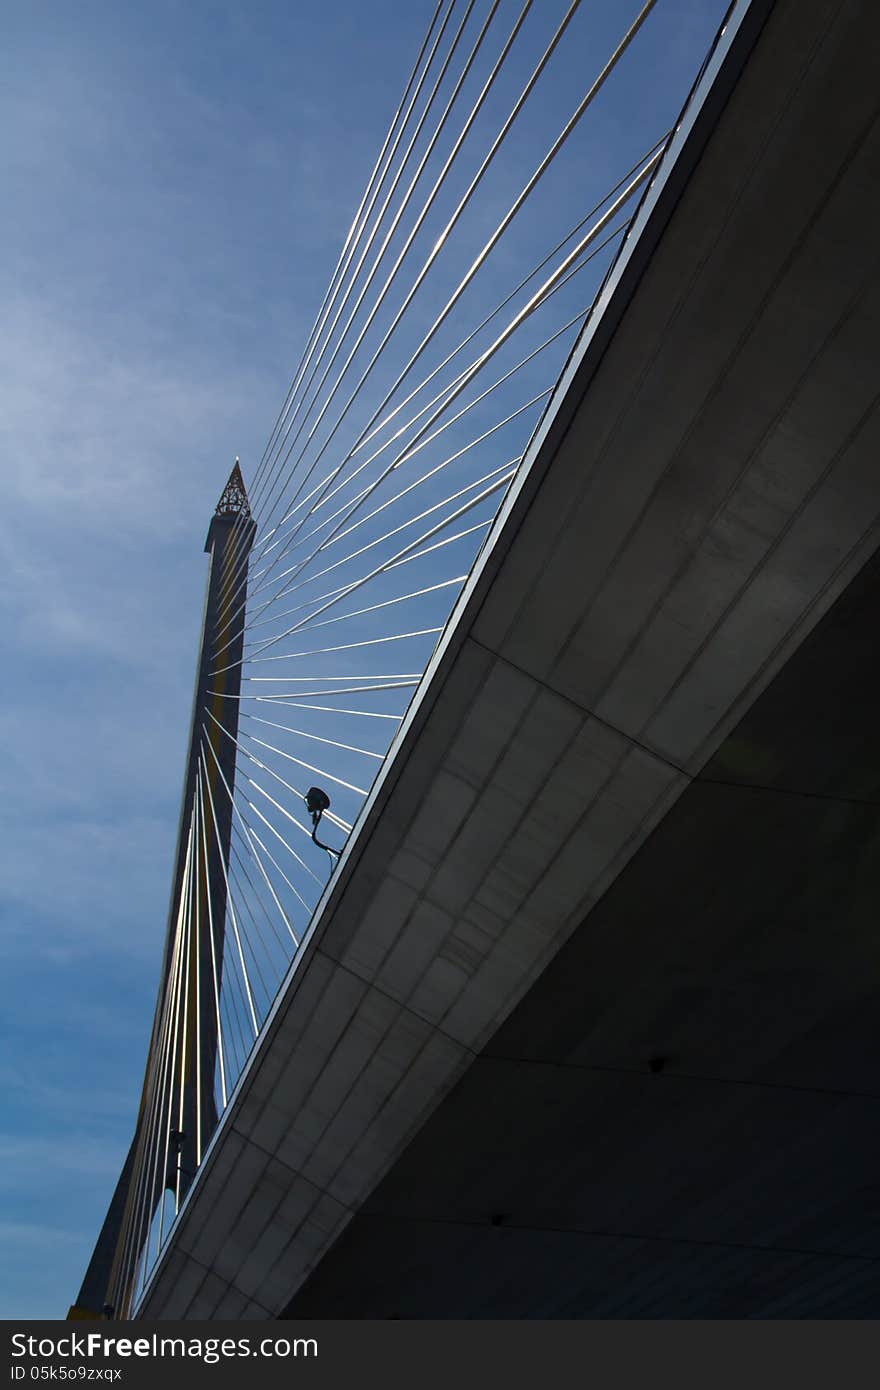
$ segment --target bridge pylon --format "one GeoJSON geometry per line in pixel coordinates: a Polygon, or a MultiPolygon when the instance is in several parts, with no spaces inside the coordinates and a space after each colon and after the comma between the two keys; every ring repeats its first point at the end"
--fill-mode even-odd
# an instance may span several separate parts
{"type": "Polygon", "coordinates": [[[217,1123],[216,1083],[222,1060],[219,1028],[238,731],[248,565],[256,528],[237,458],[212,517],[204,547],[210,558],[160,984],[140,1105],[132,1144],[70,1318],[127,1317],[157,1211],[172,1195],[175,1212],[192,1182],[217,1123]]]}

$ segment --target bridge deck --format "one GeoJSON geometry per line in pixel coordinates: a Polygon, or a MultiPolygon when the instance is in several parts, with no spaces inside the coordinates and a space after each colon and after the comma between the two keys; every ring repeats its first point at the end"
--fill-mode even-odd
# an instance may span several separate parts
{"type": "Polygon", "coordinates": [[[877,903],[880,899],[880,651],[874,637],[880,605],[880,559],[875,556],[729,737],[392,1168],[287,1310],[290,1317],[779,1317],[880,1315],[880,1190],[875,1169],[880,1135],[877,903]]]}
{"type": "MultiPolygon", "coordinates": [[[[874,65],[880,14],[860,0],[756,1],[730,28],[625,257],[578,349],[406,730],[313,926],[308,947],[229,1109],[139,1311],[142,1317],[267,1316],[284,1308],[397,1159],[392,1185],[427,1144],[455,1143],[451,1109],[486,1083],[485,1046],[574,933],[571,988],[599,1029],[609,990],[625,983],[609,969],[593,987],[612,938],[617,969],[632,963],[631,997],[603,1053],[637,1072],[629,1102],[615,1073],[618,1146],[603,1150],[607,1165],[634,1175],[645,1122],[679,1137],[681,1203],[667,1218],[688,1230],[688,1196],[714,1181],[686,1124],[677,1127],[665,1081],[641,1106],[646,1048],[685,1052],[686,1039],[656,1025],[686,1007],[694,918],[651,992],[643,976],[662,927],[644,908],[661,895],[662,878],[630,878],[664,836],[703,822],[685,809],[717,794],[692,784],[874,551],[880,537],[877,388],[880,137],[874,65]],[[608,891],[620,875],[639,886],[621,924],[608,891]],[[458,1082],[422,1139],[407,1147],[458,1082]],[[648,849],[626,867],[662,821],[648,849]]],[[[396,1256],[384,1221],[371,1229],[366,1209],[302,1298],[311,1313],[350,1307],[352,1269],[376,1283],[396,1256]]],[[[610,1081],[552,1102],[551,1068],[540,1066],[523,1091],[524,1123],[547,1144],[566,1105],[582,1106],[582,1143],[598,1131],[610,1081]]],[[[702,933],[717,932],[717,988],[735,999],[758,921],[773,932],[757,887],[753,913],[699,920],[702,933]]],[[[498,1163],[498,1133],[476,1130],[469,1162],[478,1171],[498,1163]]],[[[759,1081],[768,1057],[747,1048],[731,1060],[731,1081],[759,1081]]],[[[823,1087],[862,1090],[855,1076],[831,1067],[823,1087]]],[[[414,1188],[442,1216],[443,1192],[413,1178],[414,1188]]],[[[728,848],[727,873],[745,879],[761,856],[744,867],[728,848]]],[[[518,1035],[515,1056],[529,1058],[542,1039],[518,1035]]],[[[754,1244],[783,1242],[767,1223],[749,1235],[754,1244]]],[[[560,965],[544,974],[535,997],[566,978],[560,965]]],[[[678,847],[683,902],[689,889],[687,845],[678,847]]],[[[710,843],[724,856],[727,811],[710,843]]],[[[815,936],[789,929],[791,951],[815,936]]],[[[793,1058],[784,1084],[801,1085],[793,1058]]],[[[398,1310],[394,1287],[382,1311],[398,1310]]],[[[744,1171],[734,1204],[752,1180],[744,1171]]]]}

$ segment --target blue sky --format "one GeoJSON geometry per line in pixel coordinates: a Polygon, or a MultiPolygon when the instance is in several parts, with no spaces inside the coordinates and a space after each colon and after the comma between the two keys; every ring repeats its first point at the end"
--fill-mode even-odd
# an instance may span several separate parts
{"type": "MultiPolygon", "coordinates": [[[[205,574],[204,533],[234,456],[240,454],[246,477],[259,459],[431,10],[428,2],[326,0],[325,4],[152,0],[150,5],[50,1],[6,8],[0,68],[0,155],[6,203],[0,261],[0,430],[6,515],[0,533],[4,640],[2,949],[5,980],[0,1057],[0,1317],[62,1317],[73,1301],[130,1138],[157,986],[205,574]]],[[[500,272],[523,274],[552,214],[564,228],[588,207],[590,190],[611,185],[674,118],[724,10],[716,0],[662,0],[634,51],[618,96],[599,109],[587,143],[523,219],[522,236],[500,257],[500,272]]],[[[487,229],[508,193],[530,170],[636,5],[594,0],[559,61],[557,79],[535,105],[482,214],[487,229]]],[[[558,0],[537,0],[530,23],[548,30],[564,12],[558,0]]],[[[534,59],[537,40],[511,66],[511,92],[534,59]]],[[[504,116],[504,89],[486,121],[504,116]]]]}

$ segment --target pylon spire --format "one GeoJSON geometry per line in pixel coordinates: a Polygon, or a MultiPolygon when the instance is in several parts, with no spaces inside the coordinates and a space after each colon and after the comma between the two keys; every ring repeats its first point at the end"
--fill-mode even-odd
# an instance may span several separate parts
{"type": "Polygon", "coordinates": [[[250,516],[250,505],[240,468],[240,461],[236,456],[234,465],[217,505],[215,515],[239,515],[250,516]]]}

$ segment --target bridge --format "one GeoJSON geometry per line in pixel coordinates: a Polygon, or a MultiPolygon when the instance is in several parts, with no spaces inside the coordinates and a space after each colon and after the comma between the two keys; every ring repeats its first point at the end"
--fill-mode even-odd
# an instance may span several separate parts
{"type": "MultiPolygon", "coordinates": [[[[447,622],[420,617],[417,632],[358,635],[351,647],[431,637],[425,668],[294,677],[308,689],[272,686],[259,706],[324,710],[344,748],[341,700],[368,691],[349,718],[396,731],[369,787],[353,786],[346,761],[287,756],[331,795],[310,803],[243,734],[252,663],[362,588],[364,570],[241,653],[299,492],[279,490],[281,518],[262,538],[237,472],[209,532],[211,571],[162,980],[135,1140],[72,1316],[159,1318],[375,1317],[876,1316],[880,1308],[877,1032],[880,745],[876,715],[880,516],[878,393],[880,190],[879,14],[860,0],[754,0],[733,5],[672,134],[630,174],[639,201],[520,462],[505,471],[465,575],[411,584],[455,594],[447,622]],[[236,833],[292,941],[261,1007],[233,855],[236,833]],[[315,839],[316,886],[297,920],[280,886],[278,814],[315,839]],[[274,766],[276,818],[263,826],[255,796],[274,766]],[[351,818],[336,811],[348,785],[364,795],[351,818]],[[235,1049],[234,999],[254,1035],[235,1049]]],[[[404,556],[396,537],[376,579],[434,548],[433,517],[404,556]]],[[[410,598],[383,588],[367,595],[379,608],[410,598]]],[[[468,475],[480,503],[497,481],[468,475]]],[[[461,490],[440,515],[459,526],[461,490]]],[[[292,593],[290,566],[269,598],[292,593]]]]}

